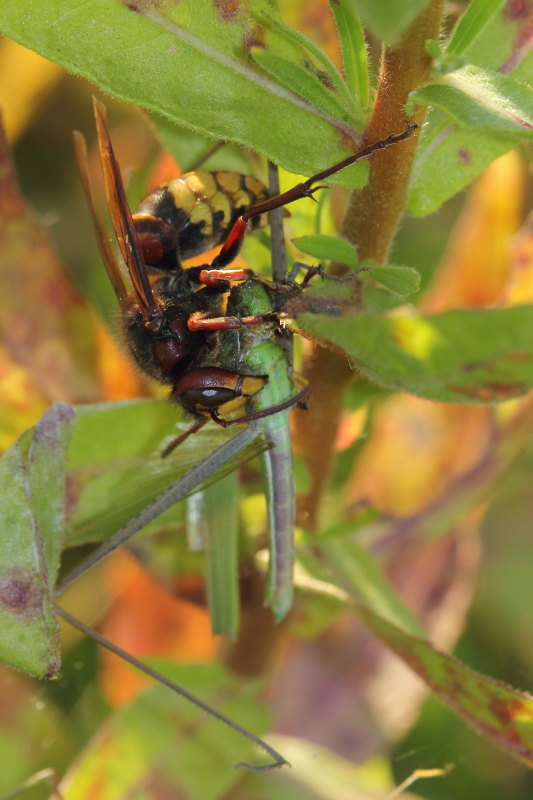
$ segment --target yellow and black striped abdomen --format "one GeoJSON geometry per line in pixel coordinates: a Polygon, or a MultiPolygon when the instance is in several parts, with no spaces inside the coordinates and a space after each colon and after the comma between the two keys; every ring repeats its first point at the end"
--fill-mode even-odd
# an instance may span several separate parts
{"type": "MultiPolygon", "coordinates": [[[[235,172],[225,171],[212,172],[200,171],[187,173],[160,186],[143,200],[133,215],[136,228],[140,235],[143,252],[147,264],[165,269],[171,269],[183,260],[202,253],[223,242],[237,218],[251,206],[263,201],[268,197],[266,188],[258,179],[235,172]]],[[[260,218],[251,220],[251,225],[254,229],[265,222],[260,218]]]]}

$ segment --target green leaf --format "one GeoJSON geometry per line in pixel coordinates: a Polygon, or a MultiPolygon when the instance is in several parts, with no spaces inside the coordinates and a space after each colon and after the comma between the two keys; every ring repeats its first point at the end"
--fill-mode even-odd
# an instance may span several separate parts
{"type": "Polygon", "coordinates": [[[328,76],[321,77],[308,66],[304,66],[272,53],[258,48],[252,54],[253,60],[274,77],[277,81],[291,90],[296,92],[310,103],[322,109],[334,118],[342,119],[346,124],[352,124],[354,120],[353,116],[350,118],[336,96],[329,89],[329,85],[324,83],[328,76]]]}
{"type": "Polygon", "coordinates": [[[516,142],[513,137],[490,134],[478,129],[469,129],[455,126],[441,111],[431,112],[431,123],[423,129],[419,147],[415,159],[411,181],[408,207],[410,213],[416,216],[424,216],[437,210],[442,204],[456,193],[468,185],[494,160],[512,148],[516,142]]]}
{"type": "Polygon", "coordinates": [[[345,535],[349,529],[348,523],[344,523],[326,533],[320,542],[321,563],[315,562],[319,573],[321,569],[351,596],[355,611],[375,635],[417,673],[438,697],[471,725],[476,731],[512,756],[533,766],[533,697],[476,672],[444,653],[438,651],[420,635],[419,627],[402,601],[388,584],[373,560],[358,544],[345,535]]]}
{"type": "Polygon", "coordinates": [[[356,12],[356,0],[330,0],[330,6],[334,16],[340,40],[346,81],[352,95],[363,110],[369,106],[369,83],[367,50],[364,32],[356,12]]]}
{"type": "Polygon", "coordinates": [[[213,633],[222,635],[232,640],[236,637],[239,627],[238,537],[238,483],[237,473],[233,472],[209,487],[204,491],[207,520],[206,564],[208,604],[213,633]]]}
{"type": "Polygon", "coordinates": [[[456,55],[464,52],[475,40],[483,31],[488,22],[493,19],[496,13],[504,4],[505,0],[471,0],[464,12],[460,17],[452,33],[446,48],[446,52],[451,55],[456,55]]]}
{"type": "MultiPolygon", "coordinates": [[[[185,0],[164,9],[164,16],[152,3],[136,2],[137,14],[124,3],[99,0],[81,5],[75,0],[28,0],[22,5],[16,0],[4,0],[0,25],[6,35],[92,81],[110,94],[165,116],[179,124],[218,138],[234,141],[258,151],[290,170],[299,174],[318,171],[342,159],[359,145],[359,131],[342,119],[332,117],[328,110],[312,104],[298,95],[298,88],[287,89],[250,62],[248,52],[253,45],[252,22],[243,5],[238,15],[226,19],[217,4],[207,0],[185,0]],[[265,124],[265,120],[275,120],[275,124],[265,124]]],[[[346,173],[340,180],[348,180],[346,173]]]]}
{"type": "Polygon", "coordinates": [[[355,246],[347,240],[337,236],[321,234],[303,236],[293,239],[292,242],[300,251],[317,259],[327,261],[335,261],[354,268],[358,266],[358,261],[357,252],[355,246]]]}
{"type": "Polygon", "coordinates": [[[311,560],[312,569],[320,578],[325,574],[351,595],[353,606],[357,614],[376,636],[414,670],[438,697],[471,725],[476,731],[512,756],[533,766],[533,697],[476,672],[444,653],[437,651],[428,641],[420,637],[419,627],[402,601],[388,584],[373,560],[359,545],[346,535],[349,531],[349,523],[345,522],[325,534],[320,540],[319,551],[321,562],[311,560]]]}
{"type": "Polygon", "coordinates": [[[533,88],[508,76],[469,65],[441,76],[423,88],[411,93],[410,102],[436,106],[464,126],[499,135],[513,136],[518,139],[533,140],[533,88]]]}
{"type": "MultiPolygon", "coordinates": [[[[158,401],[138,401],[105,405],[72,408],[58,403],[48,411],[35,429],[26,433],[0,460],[2,496],[0,502],[3,517],[2,572],[0,579],[0,626],[3,632],[0,644],[0,658],[39,677],[51,677],[57,673],[59,661],[53,592],[61,551],[65,545],[108,539],[126,524],[131,535],[142,527],[153,502],[157,499],[155,516],[161,512],[160,495],[166,487],[180,488],[182,495],[207,487],[262,451],[268,445],[251,430],[252,440],[232,458],[226,458],[219,468],[204,466],[204,458],[211,460],[218,453],[217,444],[234,440],[234,435],[218,429],[208,431],[206,439],[198,433],[180,446],[178,458],[161,458],[162,442],[178,412],[171,404],[158,401]]],[[[105,554],[106,540],[103,554],[97,549],[87,558],[91,566],[105,554]]],[[[160,525],[176,516],[172,508],[158,519],[160,525]]],[[[73,569],[77,575],[89,567],[83,562],[73,569]]]]}
{"type": "Polygon", "coordinates": [[[390,318],[379,318],[364,314],[332,318],[325,315],[303,314],[297,318],[298,325],[305,333],[346,354],[364,376],[381,386],[398,391],[406,391],[419,396],[447,402],[494,402],[525,394],[533,385],[533,305],[504,309],[476,310],[456,310],[433,316],[397,315],[390,318]]]}
{"type": "Polygon", "coordinates": [[[369,282],[377,283],[394,293],[403,297],[410,295],[417,291],[420,286],[420,275],[417,270],[409,267],[395,266],[382,266],[358,271],[358,276],[362,282],[369,282]]]}
{"type": "Polygon", "coordinates": [[[364,23],[376,37],[391,42],[396,41],[417,15],[429,4],[429,0],[355,0],[356,7],[364,23]]]}
{"type": "Polygon", "coordinates": [[[504,2],[496,12],[486,22],[481,33],[472,40],[463,52],[468,61],[477,66],[507,74],[512,73],[515,78],[531,83],[532,71],[532,59],[533,53],[529,45],[530,39],[531,11],[526,6],[522,7],[518,4],[504,2]]]}
{"type": "MultiPolygon", "coordinates": [[[[513,147],[519,139],[514,130],[511,136],[495,132],[492,125],[490,129],[460,127],[446,114],[439,109],[432,109],[422,130],[411,179],[409,209],[415,216],[433,212],[446,200],[466,186],[495,159],[513,147]]],[[[456,45],[461,52],[453,51],[452,58],[457,54],[482,69],[507,75],[531,88],[533,84],[533,50],[523,44],[529,41],[529,14],[511,14],[509,4],[503,2],[497,11],[491,3],[477,2],[468,5],[468,8],[458,24],[465,18],[465,26],[456,45]],[[490,19],[485,13],[484,5],[493,10],[490,19]],[[473,36],[482,21],[484,26],[473,36]]],[[[446,65],[447,52],[442,59],[442,66],[446,65]]]]}
{"type": "MultiPolygon", "coordinates": [[[[292,240],[297,249],[321,261],[334,261],[348,266],[355,269],[362,266],[358,260],[357,253],[355,246],[347,240],[341,237],[321,234],[303,236],[292,240]]],[[[390,266],[382,267],[374,267],[366,264],[353,275],[354,280],[358,280],[364,283],[378,284],[401,296],[407,296],[418,290],[420,283],[420,275],[414,268],[390,266]]],[[[323,292],[323,287],[319,287],[319,293],[323,292]]]]}
{"type": "MultiPolygon", "coordinates": [[[[114,714],[107,724],[105,736],[96,735],[68,773],[68,800],[90,800],[94,798],[95,776],[97,776],[99,800],[130,796],[148,796],[162,787],[167,797],[186,797],[213,800],[230,795],[242,781],[242,773],[233,767],[241,761],[261,763],[255,747],[234,731],[225,727],[164,687],[156,686],[142,693],[131,703],[114,714]]],[[[235,679],[219,665],[180,665],[160,659],[150,659],[150,664],[171,679],[255,733],[265,729],[265,712],[259,703],[258,684],[235,679]]]]}
{"type": "MultiPolygon", "coordinates": [[[[422,635],[422,630],[403,601],[392,587],[375,560],[354,538],[355,523],[351,521],[343,521],[334,527],[321,533],[319,550],[321,558],[327,566],[328,578],[341,588],[356,596],[376,613],[402,629],[415,635],[422,635]]],[[[311,568],[312,574],[319,576],[321,567],[318,561],[313,563],[312,551],[306,554],[305,566],[311,568]]]]}
{"type": "Polygon", "coordinates": [[[59,563],[61,538],[64,527],[65,486],[64,475],[65,451],[73,419],[72,409],[64,404],[56,404],[49,409],[31,435],[26,434],[6,452],[0,461],[0,481],[4,494],[1,504],[0,547],[1,558],[0,591],[0,659],[16,667],[39,677],[54,677],[59,670],[60,656],[57,624],[55,619],[53,589],[59,563]]]}
{"type": "MultiPolygon", "coordinates": [[[[329,97],[334,99],[359,125],[363,125],[363,118],[351,92],[334,64],[322,50],[300,32],[287,25],[282,18],[274,14],[272,7],[261,0],[254,0],[251,7],[252,15],[259,25],[259,29],[264,37],[260,47],[252,48],[251,53],[253,59],[258,54],[270,51],[304,69],[319,82],[323,89],[327,89],[329,97]]],[[[288,84],[289,88],[296,89],[297,84],[288,84]]]]}

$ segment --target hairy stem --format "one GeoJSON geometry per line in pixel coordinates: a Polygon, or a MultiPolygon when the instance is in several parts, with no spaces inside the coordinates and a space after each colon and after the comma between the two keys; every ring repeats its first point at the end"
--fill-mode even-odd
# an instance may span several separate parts
{"type": "MultiPolygon", "coordinates": [[[[295,423],[296,444],[311,474],[310,492],[301,499],[299,516],[307,529],[317,529],[321,497],[328,479],[333,459],[335,438],[342,410],[342,395],[353,376],[353,371],[343,356],[316,346],[307,361],[305,376],[313,389],[309,412],[297,416],[295,423]]],[[[369,258],[378,263],[384,263],[404,210],[410,173],[418,136],[418,132],[402,143],[371,156],[369,181],[364,190],[353,192],[342,228],[343,235],[357,246],[360,258],[369,258]]],[[[432,61],[425,51],[425,40],[439,37],[442,14],[443,0],[434,0],[415,20],[396,45],[384,48],[372,115],[366,133],[368,143],[402,130],[405,125],[405,106],[409,93],[426,81],[432,61]]],[[[425,110],[419,106],[413,118],[420,126],[423,122],[425,110]]]]}

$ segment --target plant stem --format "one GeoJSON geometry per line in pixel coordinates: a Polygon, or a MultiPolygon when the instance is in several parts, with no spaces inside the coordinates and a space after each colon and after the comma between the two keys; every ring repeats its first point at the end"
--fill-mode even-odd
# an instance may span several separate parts
{"type": "Polygon", "coordinates": [[[286,630],[286,624],[276,624],[274,616],[271,610],[265,606],[265,582],[254,564],[250,563],[247,567],[241,579],[240,591],[242,600],[241,621],[237,640],[223,648],[222,659],[226,666],[235,673],[250,678],[264,673],[272,658],[273,651],[281,636],[286,630]]]}
{"type": "MultiPolygon", "coordinates": [[[[333,459],[335,439],[342,411],[342,395],[353,376],[353,369],[341,355],[316,346],[307,361],[304,373],[312,388],[311,406],[306,414],[295,415],[295,438],[298,449],[310,472],[311,490],[300,501],[300,518],[303,525],[310,530],[317,530],[321,496],[327,483],[333,459]]],[[[414,136],[402,143],[371,156],[369,183],[363,189],[352,194],[342,229],[343,235],[357,246],[360,258],[384,263],[405,207],[409,177],[418,137],[417,131],[414,136]]],[[[384,48],[372,115],[366,133],[366,141],[371,142],[401,130],[405,125],[405,106],[409,93],[427,80],[432,61],[425,51],[425,40],[439,37],[442,14],[443,0],[434,0],[414,21],[397,44],[384,48]]],[[[425,113],[424,107],[418,107],[413,120],[421,126],[425,113]]]]}

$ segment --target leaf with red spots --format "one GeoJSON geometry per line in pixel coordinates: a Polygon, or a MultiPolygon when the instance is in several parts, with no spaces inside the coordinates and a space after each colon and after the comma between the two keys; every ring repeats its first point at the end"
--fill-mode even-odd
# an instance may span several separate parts
{"type": "Polygon", "coordinates": [[[516,140],[508,135],[494,135],[479,129],[468,129],[460,127],[441,111],[434,108],[430,113],[428,122],[421,133],[419,150],[415,159],[409,197],[409,212],[415,216],[424,216],[435,211],[448,199],[467,186],[486,168],[496,159],[512,149],[516,140]]]}
{"type": "Polygon", "coordinates": [[[59,646],[54,612],[53,589],[59,563],[61,533],[64,529],[65,486],[63,476],[67,441],[73,413],[69,406],[57,403],[43,416],[32,437],[30,433],[25,434],[0,460],[0,486],[7,488],[0,506],[1,565],[0,572],[0,658],[12,665],[40,677],[55,677],[59,668],[59,646]]]}
{"type": "MultiPolygon", "coordinates": [[[[533,696],[474,671],[451,656],[436,649],[424,638],[418,623],[407,609],[404,602],[386,580],[371,556],[345,534],[354,530],[350,523],[343,523],[329,531],[320,544],[321,563],[312,554],[307,552],[304,563],[310,574],[323,582],[323,591],[332,597],[331,584],[342,589],[337,599],[346,601],[345,591],[349,594],[352,606],[369,629],[428,685],[432,691],[480,734],[519,760],[533,767],[533,696]]],[[[306,579],[302,576],[302,587],[306,587],[306,579]]]]}
{"type": "Polygon", "coordinates": [[[419,215],[429,213],[476,176],[493,160],[524,140],[533,140],[533,81],[529,74],[529,82],[515,80],[513,76],[503,75],[470,65],[436,78],[433,82],[412,94],[413,102],[431,105],[439,111],[433,113],[431,123],[423,133],[421,147],[415,165],[410,201],[410,212],[419,215]]]}
{"type": "Polygon", "coordinates": [[[359,615],[373,632],[409,666],[417,673],[439,698],[472,726],[476,731],[512,756],[532,767],[533,763],[533,696],[516,690],[502,683],[474,671],[449,655],[435,650],[429,642],[406,633],[367,607],[356,602],[356,608],[359,615]]]}
{"type": "Polygon", "coordinates": [[[431,110],[421,135],[410,187],[409,210],[416,215],[425,215],[434,211],[446,200],[465,187],[493,161],[529,135],[528,128],[518,121],[523,117],[519,112],[515,123],[508,118],[502,119],[510,109],[507,97],[501,93],[501,89],[515,91],[515,81],[526,99],[525,118],[529,113],[533,80],[531,51],[533,22],[533,5],[529,3],[515,3],[498,0],[473,0],[459,19],[441,59],[437,60],[434,78],[442,82],[451,74],[464,72],[464,64],[469,64],[468,70],[478,71],[487,78],[484,91],[477,98],[479,86],[474,86],[474,99],[468,96],[468,86],[464,84],[465,94],[450,86],[446,89],[443,105],[442,86],[435,85],[426,87],[425,102],[434,102],[438,107],[431,110]],[[480,125],[480,114],[489,124],[480,125]],[[509,75],[513,83],[504,83],[509,75]]]}
{"type": "Polygon", "coordinates": [[[324,344],[345,353],[364,376],[381,386],[397,391],[406,391],[419,396],[447,402],[496,402],[524,394],[533,387],[533,306],[519,306],[506,309],[456,310],[437,315],[397,314],[388,318],[362,314],[340,317],[332,324],[331,317],[323,314],[303,314],[296,318],[301,331],[324,344]]]}

